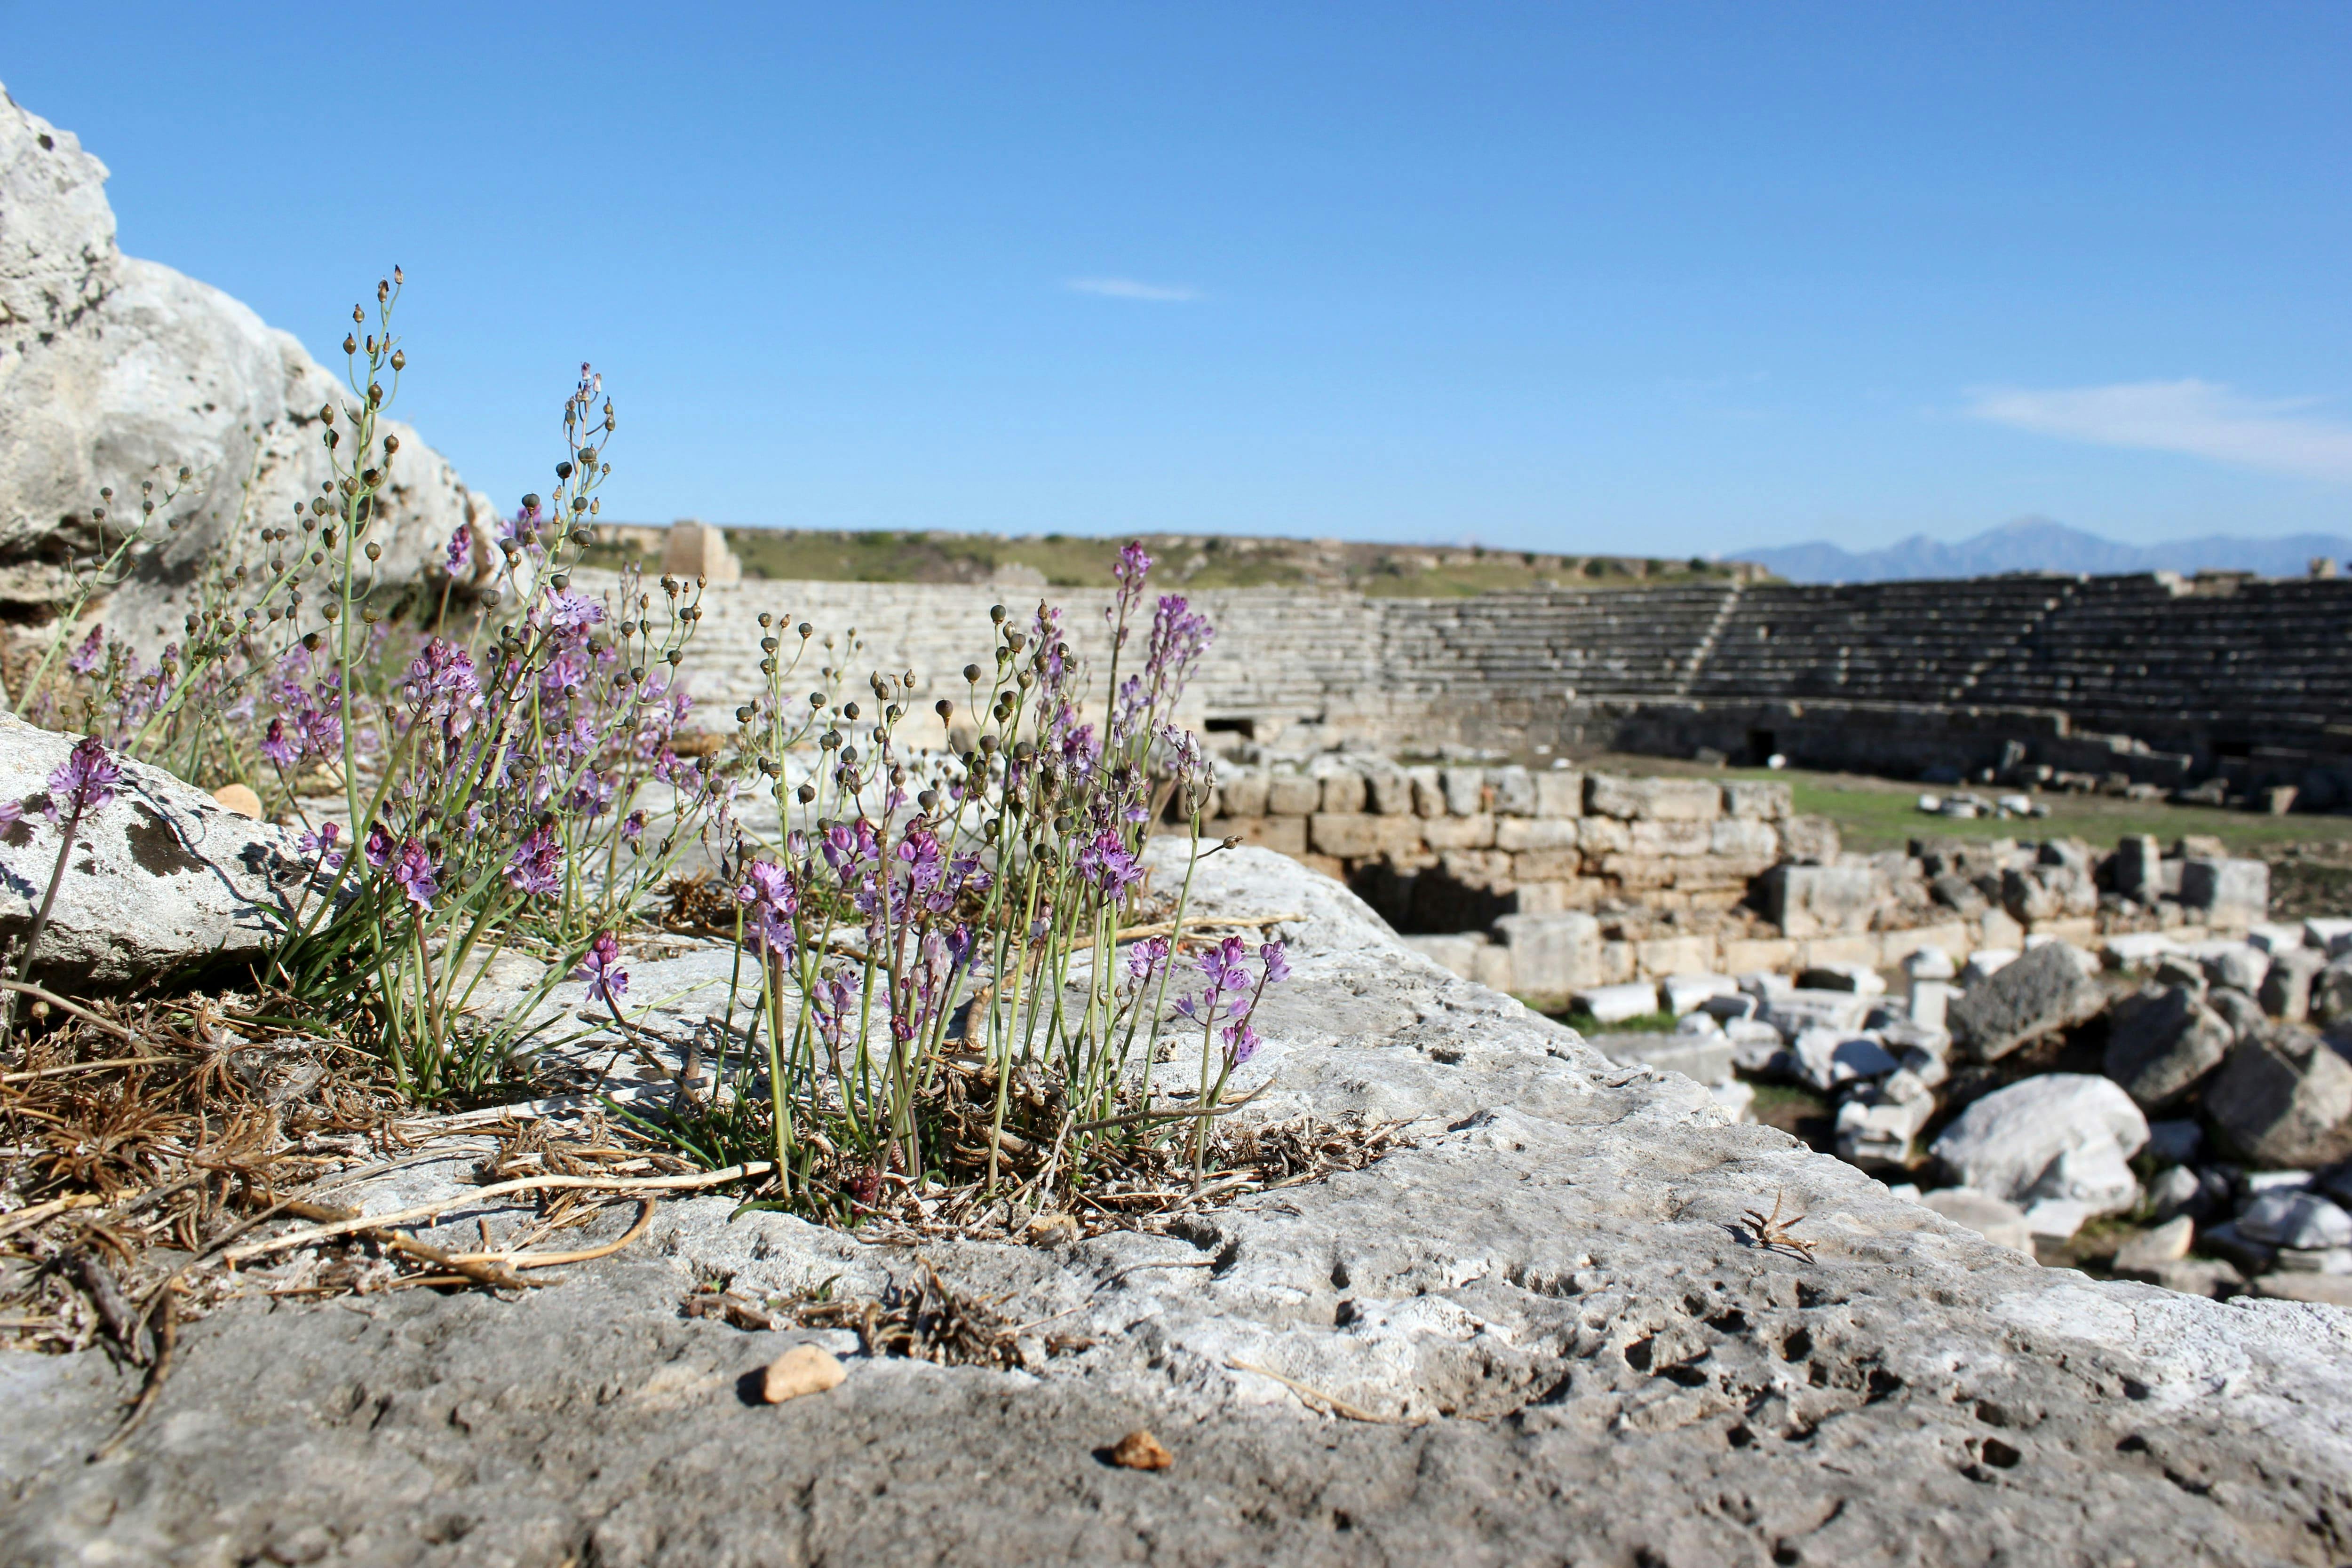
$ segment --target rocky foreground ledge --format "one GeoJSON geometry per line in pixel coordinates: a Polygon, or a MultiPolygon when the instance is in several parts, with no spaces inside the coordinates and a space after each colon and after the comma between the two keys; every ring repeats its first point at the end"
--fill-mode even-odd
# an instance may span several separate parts
{"type": "MultiPolygon", "coordinates": [[[[514,1301],[406,1291],[308,1307],[249,1300],[192,1326],[154,1416],[115,1457],[87,1462],[136,1384],[100,1357],[0,1356],[0,1563],[336,1562],[528,1564],[983,1563],[2335,1563],[2352,1554],[2352,1312],[2280,1301],[2214,1301],[2035,1267],[1769,1128],[1729,1124],[1695,1083],[1609,1063],[1575,1035],[1410,953],[1346,891],[1266,852],[1239,851],[1203,862],[1195,896],[1210,914],[1303,912],[1286,928],[1297,976],[1257,1014],[1269,1042],[1243,1076],[1273,1083],[1252,1111],[1410,1120],[1416,1144],[1357,1172],[1252,1196],[1168,1235],[1111,1233],[1051,1246],[877,1247],[712,1197],[664,1207],[639,1244],[514,1301]],[[759,1370],[797,1340],[851,1350],[846,1332],[748,1331],[680,1311],[698,1283],[726,1277],[739,1294],[868,1296],[929,1265],[966,1294],[1093,1343],[1018,1373],[851,1357],[841,1386],[775,1407],[756,1402],[759,1370]],[[1741,1217],[1779,1199],[1814,1256],[1764,1246],[1741,1217]],[[1118,1469],[1108,1448],[1143,1426],[1174,1454],[1164,1471],[1118,1469]]],[[[456,1159],[362,1197],[376,1212],[455,1185],[456,1159]]],[[[470,1235],[479,1210],[458,1206],[442,1228],[470,1235]]]]}

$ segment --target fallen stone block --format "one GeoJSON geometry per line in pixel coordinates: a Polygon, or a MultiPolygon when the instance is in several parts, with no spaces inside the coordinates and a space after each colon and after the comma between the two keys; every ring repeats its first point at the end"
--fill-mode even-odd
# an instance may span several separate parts
{"type": "MultiPolygon", "coordinates": [[[[1600,925],[1595,917],[1577,911],[1556,914],[1505,915],[1496,922],[1495,930],[1500,946],[1508,951],[1514,988],[1519,994],[1534,996],[1569,996],[1595,987],[1602,978],[1600,925]]],[[[1655,1009],[1654,991],[1649,1003],[1630,1017],[1655,1009]]]]}
{"type": "Polygon", "coordinates": [[[2123,999],[2113,1011],[2103,1068],[2146,1112],[2160,1109],[2180,1100],[2198,1081],[2221,1064],[2236,1039],[2231,1026],[2186,987],[2145,989],[2123,999]]]}
{"type": "Polygon", "coordinates": [[[2310,947],[2299,946],[2273,951],[2256,998],[2265,1012],[2288,1022],[2303,1022],[2309,1015],[2313,984],[2328,964],[2325,955],[2310,947]]]}
{"type": "Polygon", "coordinates": [[[2308,998],[2306,1016],[2332,1023],[2352,1020],[2352,953],[2333,960],[2314,977],[2308,998]]]}
{"type": "Polygon", "coordinates": [[[2235,1220],[2240,1232],[2252,1239],[2277,1247],[2307,1249],[2352,1247],[2352,1214],[2316,1192],[2282,1190],[2264,1194],[2254,1200],[2235,1220]]]}
{"type": "Polygon", "coordinates": [[[2151,972],[2163,958],[2181,953],[2181,945],[2171,936],[2160,931],[2122,934],[2105,938],[2101,953],[2107,967],[2130,976],[2151,972]]]}
{"type": "Polygon", "coordinates": [[[2352,1308],[2352,1276],[2281,1272],[2255,1276],[2252,1282],[2253,1292],[2262,1297],[2352,1308]]]}
{"type": "Polygon", "coordinates": [[[2206,1087],[2202,1098],[2205,1119],[2230,1151],[2263,1166],[2310,1170],[2352,1155],[2352,1067],[2316,1035],[2281,1025],[2239,1043],[2206,1087]]]}
{"type": "Polygon", "coordinates": [[[1949,1023],[1957,1043],[1977,1061],[1993,1061],[2032,1040],[2082,1022],[2098,1013],[2105,1005],[2105,995],[2088,974],[2089,956],[2068,946],[2053,943],[2032,949],[1985,981],[1968,989],[1948,1009],[1949,1023]]]}
{"type": "Polygon", "coordinates": [[[2323,952],[2333,959],[2352,952],[2352,918],[2330,917],[2312,917],[2303,923],[2305,945],[2323,952]]]}
{"type": "Polygon", "coordinates": [[[1877,1040],[1864,1035],[1816,1027],[1800,1031],[1789,1047],[1797,1074],[1818,1090],[1826,1092],[1842,1083],[1886,1076],[1897,1071],[1901,1063],[1877,1040]]]}
{"type": "Polygon", "coordinates": [[[2128,1207],[2138,1190],[2126,1167],[2121,1170],[2129,1189],[2117,1192],[2113,1172],[2147,1143],[2147,1119],[2120,1087],[2105,1078],[2084,1074],[2044,1074],[2000,1089],[1971,1103],[1937,1139],[1929,1151],[1959,1178],[1957,1183],[2014,1202],[2042,1197],[2067,1198],[2101,1204],[2100,1213],[2128,1207]],[[2069,1160],[2088,1154],[2091,1161],[2069,1160]]]}
{"type": "Polygon", "coordinates": [[[1648,983],[1624,983],[1587,988],[1575,994],[1574,999],[1597,1021],[1603,1024],[1618,1022],[1658,1011],[1658,994],[1654,985],[1648,983]]]}
{"type": "Polygon", "coordinates": [[[1666,1009],[1679,1018],[1698,1010],[1719,999],[1727,1001],[1735,998],[1752,1007],[1752,998],[1745,998],[1739,991],[1737,980],[1727,975],[1708,973],[1670,975],[1659,987],[1666,1009]]]}
{"type": "Polygon", "coordinates": [[[1908,1164],[1912,1154],[1912,1141],[1934,1113],[1933,1099],[1871,1103],[1860,1099],[1850,1099],[1840,1106],[1835,1122],[1836,1153],[1852,1163],[1908,1164]]]}
{"type": "Polygon", "coordinates": [[[2210,923],[2247,926],[2265,920],[2268,912],[2269,869],[2265,862],[2248,858],[2190,858],[2184,861],[2181,875],[2180,901],[2185,906],[2205,912],[2210,923]]]}
{"type": "Polygon", "coordinates": [[[1791,1040],[1806,1029],[1822,1028],[1846,1033],[1859,1032],[1872,1008],[1871,998],[1849,992],[1792,989],[1764,997],[1761,1017],[1791,1040]]]}
{"type": "Polygon", "coordinates": [[[2194,952],[2210,985],[2231,988],[2250,995],[2258,991],[2270,965],[2269,955],[2247,943],[2215,942],[2198,945],[2194,952]]]}

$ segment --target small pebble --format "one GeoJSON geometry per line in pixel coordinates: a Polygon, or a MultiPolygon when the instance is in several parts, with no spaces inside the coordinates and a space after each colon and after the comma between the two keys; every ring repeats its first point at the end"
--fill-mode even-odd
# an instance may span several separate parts
{"type": "Polygon", "coordinates": [[[230,783],[213,792],[213,800],[230,812],[250,819],[258,820],[263,816],[263,806],[258,795],[249,787],[241,783],[230,783]]]}
{"type": "Polygon", "coordinates": [[[765,1369],[761,1388],[762,1398],[769,1404],[780,1404],[805,1395],[826,1392],[845,1382],[846,1372],[838,1359],[821,1345],[803,1344],[787,1351],[765,1369]]]}
{"type": "Polygon", "coordinates": [[[1147,1429],[1137,1429],[1123,1437],[1112,1450],[1110,1458],[1115,1465],[1130,1469],[1159,1470],[1169,1469],[1173,1463],[1173,1454],[1147,1429]]]}

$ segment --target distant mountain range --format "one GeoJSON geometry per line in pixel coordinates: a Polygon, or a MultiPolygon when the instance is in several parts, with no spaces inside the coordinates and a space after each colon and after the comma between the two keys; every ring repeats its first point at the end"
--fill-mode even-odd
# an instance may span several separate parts
{"type": "Polygon", "coordinates": [[[2044,518],[2028,517],[1952,544],[1916,535],[1883,549],[1854,552],[1823,541],[1739,551],[1732,559],[1758,563],[1792,582],[1816,583],[1969,577],[2022,571],[2125,573],[2161,570],[2189,571],[2204,569],[2252,570],[2266,576],[2302,576],[2314,557],[2331,557],[2352,567],[2352,538],[2308,533],[2265,539],[2210,537],[2137,546],[2115,541],[2044,518]]]}

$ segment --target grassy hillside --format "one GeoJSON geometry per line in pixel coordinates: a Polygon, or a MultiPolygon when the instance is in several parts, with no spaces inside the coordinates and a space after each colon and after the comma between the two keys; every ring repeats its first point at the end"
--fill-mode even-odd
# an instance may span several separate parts
{"type": "MultiPolygon", "coordinates": [[[[1381,597],[1449,597],[1563,586],[1592,587],[1727,580],[1738,569],[1727,563],[1565,553],[1496,551],[1473,546],[1402,546],[1305,540],[1160,535],[1143,538],[1158,563],[1154,582],[1203,588],[1304,585],[1349,588],[1381,597]]],[[[729,542],[749,576],[778,580],[863,581],[984,582],[1063,587],[1106,586],[1122,538],[1054,535],[1009,537],[941,532],[845,531],[730,528],[729,542]]],[[[658,566],[658,547],[633,548],[638,531],[625,527],[592,553],[593,563],[614,567],[631,558],[658,566]]]]}

